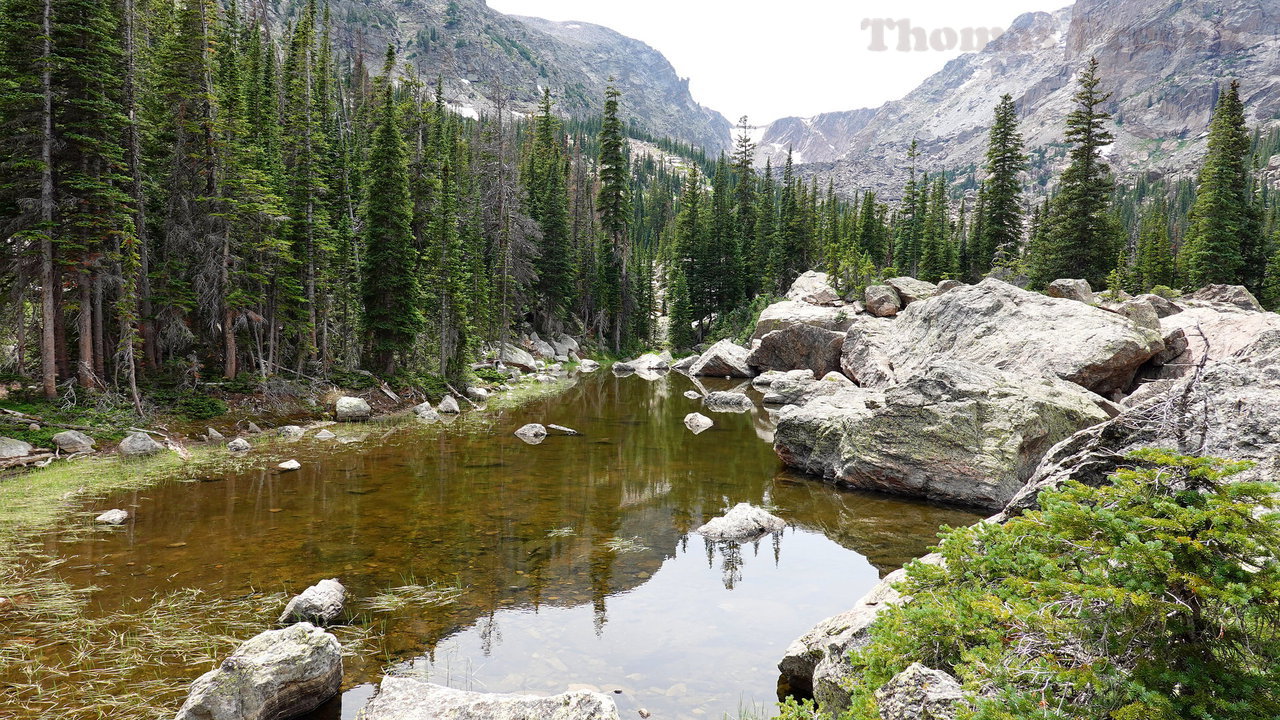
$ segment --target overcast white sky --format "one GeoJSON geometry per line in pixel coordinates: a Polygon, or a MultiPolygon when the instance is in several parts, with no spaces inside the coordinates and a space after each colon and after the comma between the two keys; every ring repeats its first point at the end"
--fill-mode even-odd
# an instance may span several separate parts
{"type": "Polygon", "coordinates": [[[500,12],[597,23],[645,42],[665,54],[680,75],[691,78],[690,86],[695,99],[735,121],[744,113],[757,125],[780,117],[877,106],[905,94],[962,50],[897,52],[899,28],[883,28],[886,51],[871,51],[873,29],[862,29],[863,19],[904,19],[945,41],[944,28],[1007,27],[1020,13],[1037,10],[1052,11],[1071,4],[1071,0],[980,0],[974,3],[951,0],[789,0],[784,2],[756,0],[488,0],[489,5],[500,12]]]}

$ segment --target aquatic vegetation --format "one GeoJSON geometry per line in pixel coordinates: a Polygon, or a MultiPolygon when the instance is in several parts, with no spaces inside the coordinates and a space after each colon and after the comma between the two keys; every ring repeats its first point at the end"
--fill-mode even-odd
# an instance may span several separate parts
{"type": "Polygon", "coordinates": [[[428,585],[410,584],[389,589],[365,599],[363,603],[365,607],[376,612],[394,612],[413,606],[436,606],[452,604],[463,595],[463,587],[456,585],[447,585],[443,586],[432,583],[428,585]]]}

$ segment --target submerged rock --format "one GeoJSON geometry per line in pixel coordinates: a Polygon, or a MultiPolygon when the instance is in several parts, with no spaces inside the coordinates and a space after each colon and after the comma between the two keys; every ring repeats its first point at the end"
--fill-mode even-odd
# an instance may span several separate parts
{"type": "Polygon", "coordinates": [[[728,339],[717,342],[700,355],[699,359],[690,369],[691,374],[697,376],[728,377],[735,378],[751,378],[754,374],[747,360],[749,351],[728,339]]]}
{"type": "Polygon", "coordinates": [[[277,620],[278,624],[291,624],[297,622],[310,622],[320,626],[327,625],[339,617],[343,610],[346,596],[345,588],[337,578],[321,580],[290,600],[277,620]]]}
{"type": "Polygon", "coordinates": [[[965,703],[961,685],[955,677],[943,671],[931,669],[917,662],[896,675],[875,692],[876,703],[881,720],[954,720],[965,703]]]}
{"type": "Polygon", "coordinates": [[[684,423],[687,428],[696,435],[700,434],[714,425],[713,421],[709,418],[699,413],[690,413],[684,417],[684,423]]]}
{"type": "Polygon", "coordinates": [[[492,694],[464,691],[437,685],[418,679],[387,676],[383,679],[375,696],[356,716],[360,720],[619,720],[617,707],[612,699],[600,693],[587,690],[574,690],[548,697],[512,694],[492,694]]]}
{"type": "Polygon", "coordinates": [[[754,408],[754,404],[748,396],[739,392],[717,391],[710,393],[702,398],[704,406],[711,412],[726,413],[736,413],[749,412],[754,408]]]}
{"type": "Polygon", "coordinates": [[[528,444],[534,445],[539,444],[544,441],[547,436],[547,430],[542,424],[531,423],[523,426],[516,430],[514,434],[520,439],[528,444]]]}
{"type": "Polygon", "coordinates": [[[549,433],[553,432],[557,434],[568,436],[579,436],[582,434],[578,431],[561,425],[553,424],[548,424],[546,427],[549,433]]]}
{"type": "Polygon", "coordinates": [[[698,528],[695,532],[709,539],[720,541],[748,541],[770,533],[779,532],[786,528],[786,521],[762,509],[746,503],[739,503],[723,516],[715,518],[698,528]]]}
{"type": "Polygon", "coordinates": [[[1083,389],[1056,379],[1021,376],[968,362],[939,359],[917,377],[881,391],[845,386],[800,406],[789,406],[780,411],[774,449],[786,464],[848,486],[999,510],[1023,485],[1050,447],[1081,429],[1107,420],[1108,416],[1083,389]]]}
{"type": "Polygon", "coordinates": [[[164,450],[163,446],[146,433],[142,432],[134,432],[127,436],[118,446],[118,453],[122,456],[127,458],[148,456],[156,454],[164,450]]]}
{"type": "Polygon", "coordinates": [[[217,667],[194,681],[188,696],[174,720],[282,720],[310,712],[337,694],[341,686],[343,667],[340,645],[335,637],[309,623],[298,623],[287,628],[263,632],[243,644],[217,667]]]}
{"type": "Polygon", "coordinates": [[[701,394],[694,390],[688,390],[683,393],[684,397],[691,400],[700,400],[702,396],[701,394]]]}
{"type": "Polygon", "coordinates": [[[372,414],[372,410],[367,401],[358,397],[345,396],[339,398],[335,404],[335,419],[340,422],[357,422],[369,420],[372,414]]]}
{"type": "Polygon", "coordinates": [[[124,523],[129,519],[130,515],[128,511],[121,509],[112,509],[102,513],[95,518],[95,522],[99,524],[114,525],[120,525],[124,523]]]}

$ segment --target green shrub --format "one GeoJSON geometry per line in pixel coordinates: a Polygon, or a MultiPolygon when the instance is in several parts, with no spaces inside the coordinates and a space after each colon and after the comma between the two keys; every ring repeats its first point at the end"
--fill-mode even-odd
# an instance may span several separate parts
{"type": "Polygon", "coordinates": [[[1162,285],[1153,286],[1149,291],[1150,293],[1169,300],[1175,300],[1181,297],[1182,293],[1178,290],[1162,285]]]}
{"type": "Polygon", "coordinates": [[[844,718],[877,720],[873,691],[914,661],[954,674],[977,699],[960,717],[987,720],[1090,718],[1120,720],[1275,720],[1280,712],[1280,521],[1275,513],[1277,484],[1225,481],[1246,465],[1148,450],[1130,456],[1135,466],[1114,473],[1113,484],[1096,489],[1073,483],[1040,496],[1041,508],[1000,525],[985,523],[942,535],[943,566],[913,564],[902,589],[914,601],[886,611],[871,629],[871,643],[850,655],[858,682],[852,683],[853,705],[844,718]]]}
{"type": "Polygon", "coordinates": [[[495,368],[491,367],[481,367],[473,371],[474,376],[479,380],[483,382],[495,384],[500,384],[506,381],[506,376],[495,368]]]}
{"type": "Polygon", "coordinates": [[[178,400],[173,408],[176,413],[190,420],[206,420],[226,414],[228,410],[227,404],[221,399],[206,396],[194,395],[186,395],[178,400]]]}
{"type": "Polygon", "coordinates": [[[334,370],[329,375],[330,382],[344,389],[356,391],[374,388],[378,386],[377,378],[367,373],[344,370],[334,370]]]}

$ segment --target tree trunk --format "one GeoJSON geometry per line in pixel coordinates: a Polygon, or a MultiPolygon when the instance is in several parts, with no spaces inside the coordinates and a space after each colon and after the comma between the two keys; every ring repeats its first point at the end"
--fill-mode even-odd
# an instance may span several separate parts
{"type": "Polygon", "coordinates": [[[107,377],[106,366],[106,330],[103,310],[104,282],[101,272],[95,276],[93,287],[93,343],[94,371],[100,383],[107,377]]]}
{"type": "Polygon", "coordinates": [[[93,333],[92,310],[93,302],[92,281],[90,272],[87,267],[81,270],[77,283],[80,307],[77,319],[77,348],[78,352],[77,375],[79,385],[84,388],[92,388],[96,386],[93,369],[93,333]]]}
{"type": "Polygon", "coordinates": [[[43,392],[46,398],[53,399],[57,397],[57,375],[55,330],[56,320],[54,297],[54,254],[52,238],[54,208],[52,162],[53,128],[52,111],[52,49],[51,28],[52,0],[44,0],[42,20],[44,65],[42,75],[42,88],[43,94],[41,158],[42,162],[41,185],[41,307],[42,328],[41,341],[42,375],[43,392]]]}

